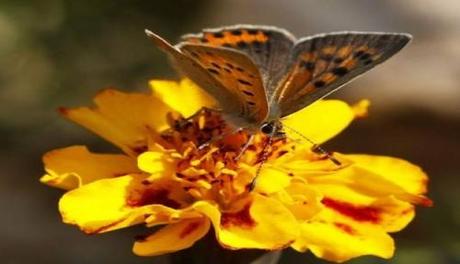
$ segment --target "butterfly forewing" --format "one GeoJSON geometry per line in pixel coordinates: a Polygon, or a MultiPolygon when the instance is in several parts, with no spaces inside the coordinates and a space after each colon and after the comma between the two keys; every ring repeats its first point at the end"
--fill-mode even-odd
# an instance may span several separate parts
{"type": "MultiPolygon", "coordinates": [[[[192,58],[203,68],[207,70],[210,75],[222,85],[227,93],[231,93],[238,101],[233,103],[239,105],[239,111],[232,113],[234,117],[244,120],[246,126],[259,126],[266,118],[268,114],[268,104],[262,81],[257,67],[245,54],[235,50],[230,49],[213,47],[200,44],[191,44],[183,43],[177,46],[184,54],[192,58]]],[[[228,100],[223,93],[215,96],[219,102],[228,100]]]]}
{"type": "Polygon", "coordinates": [[[183,36],[184,43],[198,43],[216,47],[222,47],[235,49],[244,53],[252,60],[259,70],[268,97],[271,97],[273,92],[286,73],[285,63],[289,60],[291,51],[294,45],[295,39],[290,33],[285,30],[274,27],[266,26],[240,25],[235,26],[211,29],[206,29],[197,34],[190,34],[183,36]]]}
{"type": "MultiPolygon", "coordinates": [[[[148,37],[152,40],[154,44],[167,54],[168,54],[173,64],[177,69],[180,72],[197,84],[210,95],[218,101],[220,109],[226,113],[239,113],[241,110],[242,102],[238,96],[237,96],[224,86],[210,74],[208,70],[203,67],[191,57],[183,53],[179,50],[157,35],[150,31],[146,31],[148,37]]],[[[187,98],[183,99],[187,101],[187,98]]]]}
{"type": "Polygon", "coordinates": [[[347,32],[345,33],[335,33],[315,36],[299,40],[293,49],[288,65],[289,73],[286,77],[283,84],[279,86],[271,99],[269,104],[276,104],[277,113],[271,113],[272,116],[286,116],[299,110],[319,99],[333,92],[349,81],[384,61],[396,53],[409,42],[410,36],[406,34],[372,33],[347,32]]]}

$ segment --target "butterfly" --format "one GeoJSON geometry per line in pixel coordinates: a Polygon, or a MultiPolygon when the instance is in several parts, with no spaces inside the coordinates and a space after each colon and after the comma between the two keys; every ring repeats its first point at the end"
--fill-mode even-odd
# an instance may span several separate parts
{"type": "Polygon", "coordinates": [[[167,53],[177,69],[203,89],[217,101],[225,119],[238,128],[243,128],[253,132],[259,131],[270,136],[283,135],[280,119],[300,110],[335,91],[353,79],[388,59],[404,47],[411,39],[411,35],[399,33],[355,32],[339,32],[315,35],[297,39],[286,30],[271,26],[235,25],[221,28],[205,29],[201,33],[183,35],[181,42],[176,45],[171,44],[153,32],[146,30],[146,33],[160,49],[167,53]]]}

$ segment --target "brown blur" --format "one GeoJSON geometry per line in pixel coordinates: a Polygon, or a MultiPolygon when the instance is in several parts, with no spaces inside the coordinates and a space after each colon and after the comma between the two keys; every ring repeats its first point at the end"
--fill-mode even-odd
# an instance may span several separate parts
{"type": "MultiPolygon", "coordinates": [[[[316,33],[347,30],[405,32],[413,34],[414,41],[394,58],[331,96],[353,102],[369,97],[372,104],[369,118],[354,123],[349,129],[326,145],[326,149],[349,153],[369,153],[401,157],[422,166],[431,178],[429,195],[435,202],[435,208],[419,208],[417,217],[405,230],[395,235],[397,245],[396,256],[390,262],[367,256],[348,263],[402,263],[407,264],[460,263],[460,156],[457,151],[460,145],[460,0],[357,1],[253,0],[194,1],[189,0],[149,1],[77,1],[65,0],[19,1],[5,0],[0,3],[0,192],[0,263],[168,263],[169,257],[145,258],[136,257],[131,252],[133,236],[145,230],[138,227],[95,236],[86,236],[76,228],[62,224],[57,209],[57,203],[62,191],[41,184],[37,181],[43,173],[41,155],[51,149],[80,144],[88,145],[92,151],[118,151],[103,140],[60,117],[55,110],[60,106],[88,105],[99,89],[113,87],[129,91],[146,91],[149,78],[176,78],[166,59],[147,39],[143,31],[146,27],[174,42],[183,33],[198,31],[202,28],[241,23],[268,24],[288,29],[298,37],[316,33]]],[[[323,263],[310,255],[287,251],[279,263],[323,263]]]]}

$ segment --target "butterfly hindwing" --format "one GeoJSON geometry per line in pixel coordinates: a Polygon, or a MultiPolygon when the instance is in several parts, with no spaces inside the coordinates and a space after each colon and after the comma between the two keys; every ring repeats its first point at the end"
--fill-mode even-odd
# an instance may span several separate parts
{"type": "MultiPolygon", "coordinates": [[[[235,50],[219,47],[215,47],[199,44],[192,44],[182,43],[177,46],[182,52],[195,60],[200,66],[208,71],[208,73],[224,87],[227,92],[231,93],[234,97],[238,98],[239,111],[232,113],[226,113],[231,119],[241,119],[246,120],[246,127],[250,124],[259,125],[266,119],[268,112],[268,104],[262,81],[257,67],[245,54],[235,50]]],[[[219,102],[227,100],[224,94],[219,94],[215,97],[219,102]]]]}
{"type": "Polygon", "coordinates": [[[223,47],[235,49],[245,54],[252,60],[259,70],[268,97],[271,97],[272,93],[276,88],[286,72],[285,64],[289,59],[291,51],[294,45],[295,39],[290,33],[285,30],[274,27],[266,26],[241,25],[204,30],[200,33],[196,34],[189,34],[182,37],[183,41],[187,43],[203,44],[215,47],[223,47]]]}
{"type": "Polygon", "coordinates": [[[295,112],[323,97],[333,92],[349,81],[388,59],[402,48],[409,42],[411,37],[406,34],[376,33],[344,32],[346,33],[334,33],[310,37],[299,40],[293,50],[289,63],[289,74],[285,79],[283,84],[278,87],[274,95],[270,100],[271,104],[277,104],[277,115],[283,117],[295,112]]]}

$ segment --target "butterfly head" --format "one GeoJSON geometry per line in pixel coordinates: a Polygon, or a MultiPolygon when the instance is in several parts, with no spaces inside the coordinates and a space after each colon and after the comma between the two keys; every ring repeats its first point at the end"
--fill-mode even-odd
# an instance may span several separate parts
{"type": "Polygon", "coordinates": [[[264,122],[260,127],[260,131],[264,134],[275,138],[283,138],[285,137],[285,133],[283,131],[281,122],[277,121],[266,121],[268,122],[264,122]]]}

